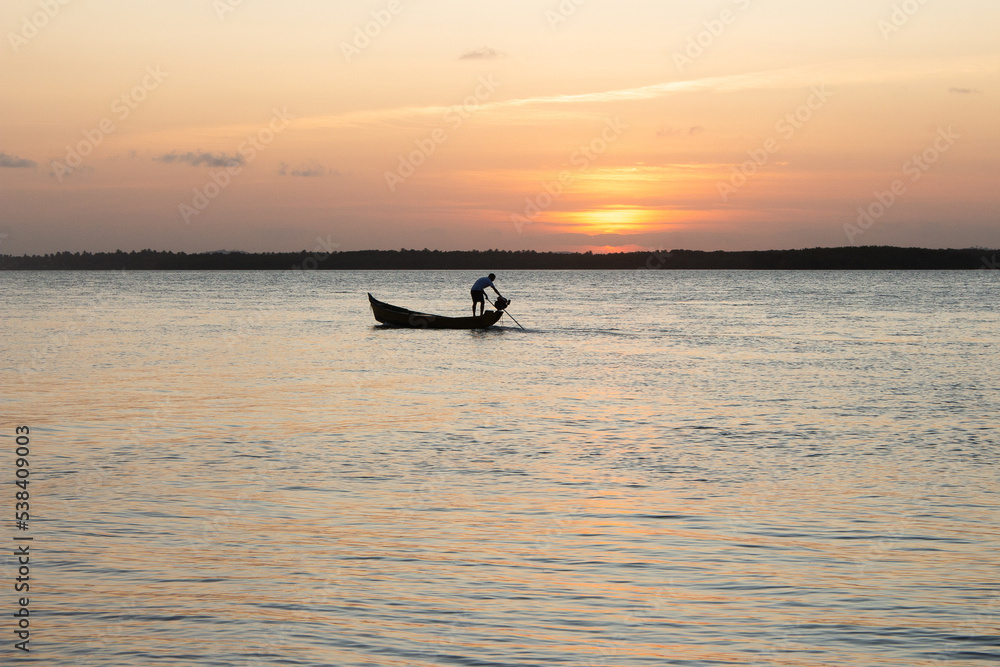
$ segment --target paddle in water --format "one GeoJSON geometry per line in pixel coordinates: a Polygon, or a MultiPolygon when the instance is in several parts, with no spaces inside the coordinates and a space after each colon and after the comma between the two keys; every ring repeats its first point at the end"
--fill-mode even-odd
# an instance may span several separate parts
{"type": "Polygon", "coordinates": [[[495,304],[491,301],[484,295],[487,301],[498,310],[509,316],[522,330],[525,330],[523,326],[508,312],[506,310],[507,305],[510,303],[510,300],[503,297],[500,297],[496,303],[504,302],[502,307],[495,304]]]}

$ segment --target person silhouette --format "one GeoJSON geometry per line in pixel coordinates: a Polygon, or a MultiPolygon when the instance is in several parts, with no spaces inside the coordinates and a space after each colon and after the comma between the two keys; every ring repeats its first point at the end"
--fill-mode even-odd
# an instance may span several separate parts
{"type": "Polygon", "coordinates": [[[480,304],[480,314],[484,314],[485,310],[485,290],[488,286],[496,293],[498,297],[503,298],[493,283],[496,278],[495,274],[491,273],[486,277],[481,277],[474,283],[471,289],[471,295],[473,303],[473,316],[476,317],[476,305],[480,304]]]}

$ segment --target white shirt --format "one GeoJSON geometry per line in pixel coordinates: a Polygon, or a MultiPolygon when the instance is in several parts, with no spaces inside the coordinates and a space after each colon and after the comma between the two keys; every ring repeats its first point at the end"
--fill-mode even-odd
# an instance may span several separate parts
{"type": "Polygon", "coordinates": [[[471,289],[476,290],[484,291],[486,287],[490,287],[496,289],[493,283],[489,277],[480,277],[474,284],[471,289]]]}

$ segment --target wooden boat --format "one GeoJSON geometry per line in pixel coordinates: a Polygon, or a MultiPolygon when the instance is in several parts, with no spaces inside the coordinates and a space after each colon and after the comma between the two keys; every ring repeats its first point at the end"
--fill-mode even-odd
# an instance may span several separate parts
{"type": "Polygon", "coordinates": [[[375,319],[382,324],[399,327],[416,328],[447,329],[485,329],[495,324],[503,315],[502,311],[487,310],[481,315],[473,317],[447,317],[417,312],[385,303],[375,299],[369,292],[368,296],[375,319]]]}

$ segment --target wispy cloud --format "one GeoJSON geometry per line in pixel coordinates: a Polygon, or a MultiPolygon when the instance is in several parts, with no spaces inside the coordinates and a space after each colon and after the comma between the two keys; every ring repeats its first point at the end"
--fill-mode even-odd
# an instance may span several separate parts
{"type": "Polygon", "coordinates": [[[665,126],[657,131],[657,136],[666,138],[680,135],[695,136],[704,132],[705,128],[701,126],[692,126],[686,129],[682,128],[676,128],[672,126],[665,126]]]}
{"type": "Polygon", "coordinates": [[[305,163],[296,168],[291,168],[287,163],[281,162],[277,173],[281,176],[304,177],[320,177],[340,174],[336,170],[328,168],[316,162],[305,163]]]}
{"type": "Polygon", "coordinates": [[[485,46],[478,49],[468,51],[459,57],[460,60],[473,60],[496,59],[506,57],[507,54],[494,48],[485,46]]]}
{"type": "Polygon", "coordinates": [[[952,71],[943,65],[936,68],[924,63],[901,65],[887,64],[883,67],[873,67],[870,62],[858,60],[842,62],[824,66],[799,66],[782,69],[657,83],[633,88],[553,96],[543,96],[502,101],[489,105],[493,107],[510,106],[519,107],[537,105],[601,103],[650,100],[687,92],[737,92],[755,90],[773,90],[795,88],[807,88],[818,84],[835,85],[901,80],[952,71]]]}
{"type": "Polygon", "coordinates": [[[949,93],[956,94],[984,94],[983,91],[977,89],[967,88],[953,87],[949,89],[949,93]]]}
{"type": "Polygon", "coordinates": [[[192,152],[180,153],[175,150],[170,153],[153,157],[153,160],[170,164],[175,163],[184,163],[193,166],[197,166],[204,165],[214,167],[226,167],[245,164],[245,160],[243,156],[239,154],[234,154],[230,156],[223,153],[215,154],[207,152],[192,152]]]}
{"type": "MultiPolygon", "coordinates": [[[[990,71],[996,64],[985,57],[971,57],[942,62],[922,59],[898,63],[889,61],[878,64],[865,60],[842,61],[822,66],[806,66],[686,80],[668,81],[630,88],[510,99],[484,103],[477,108],[478,115],[516,111],[515,119],[529,120],[529,113],[550,117],[579,113],[571,107],[598,104],[661,99],[678,94],[701,92],[725,93],[758,90],[774,90],[811,87],[817,85],[837,86],[911,80],[952,73],[958,68],[966,72],[990,71]]],[[[453,106],[436,105],[432,106],[410,106],[350,112],[340,114],[299,118],[295,124],[301,129],[361,127],[376,123],[420,122],[423,118],[437,117],[454,110],[453,106]]],[[[235,133],[253,129],[248,127],[224,128],[235,133]]]]}
{"type": "Polygon", "coordinates": [[[83,164],[69,171],[57,174],[54,169],[50,169],[48,176],[62,182],[63,179],[74,178],[85,175],[91,176],[97,172],[91,165],[83,164]]]}
{"type": "Polygon", "coordinates": [[[17,169],[26,168],[33,168],[38,165],[35,161],[8,154],[5,152],[0,152],[0,168],[13,168],[17,169]]]}
{"type": "Polygon", "coordinates": [[[662,127],[656,132],[656,136],[661,137],[675,137],[682,134],[691,137],[697,136],[706,130],[700,125],[693,125],[685,130],[684,128],[679,128],[667,125],[662,127]]]}

